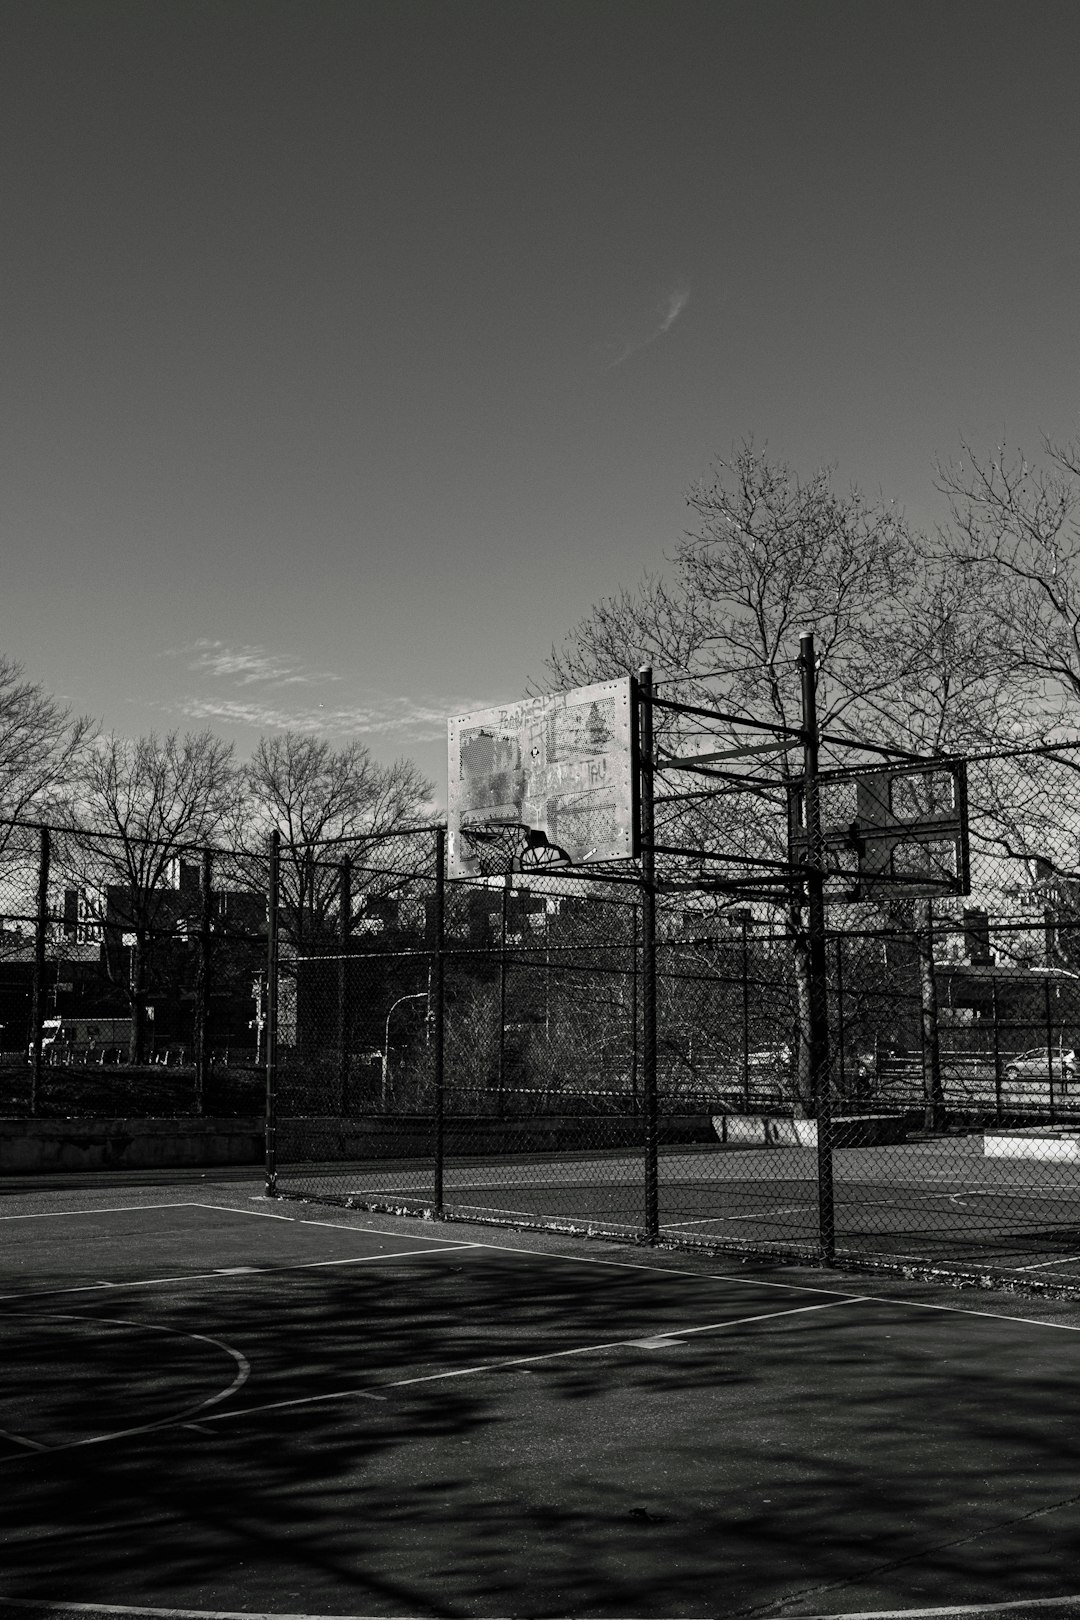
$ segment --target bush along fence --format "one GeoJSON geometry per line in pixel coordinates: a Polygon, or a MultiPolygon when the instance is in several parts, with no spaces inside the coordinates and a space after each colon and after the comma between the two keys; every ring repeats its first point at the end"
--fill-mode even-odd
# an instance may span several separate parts
{"type": "MultiPolygon", "coordinates": [[[[738,892],[661,854],[643,859],[628,882],[554,869],[449,881],[441,826],[308,847],[270,837],[253,852],[157,848],[150,842],[8,823],[3,830],[0,985],[5,1113],[77,1115],[243,1113],[265,1106],[267,1188],[276,1195],[765,1255],[931,1270],[1071,1289],[1080,1286],[1080,812],[1080,749],[1062,748],[966,761],[971,867],[968,893],[925,897],[838,881],[822,860],[821,926],[813,940],[805,891],[738,892]],[[827,1063],[816,1077],[808,1062],[812,1018],[827,1063]],[[807,964],[811,943],[818,954],[810,1001],[807,964]]],[[[747,837],[775,857],[788,828],[756,808],[747,837]]],[[[718,849],[733,837],[730,820],[710,833],[718,849]]]]}

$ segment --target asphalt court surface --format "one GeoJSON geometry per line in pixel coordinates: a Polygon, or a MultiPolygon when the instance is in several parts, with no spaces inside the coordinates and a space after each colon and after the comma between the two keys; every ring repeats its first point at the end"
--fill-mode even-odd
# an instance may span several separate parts
{"type": "Polygon", "coordinates": [[[951,1294],[832,1273],[373,1216],[262,1199],[255,1183],[107,1187],[89,1178],[87,1187],[0,1198],[0,1603],[79,1603],[258,1614],[536,1616],[834,1615],[957,1604],[1056,1603],[1078,1592],[1080,1304],[970,1292],[951,1294]]]}
{"type": "MultiPolygon", "coordinates": [[[[984,1158],[981,1136],[868,1149],[843,1149],[833,1152],[837,1244],[840,1252],[949,1267],[981,1267],[1080,1287],[1080,1164],[984,1158]]],[[[674,1237],[815,1251],[819,1239],[815,1151],[797,1148],[680,1150],[670,1147],[659,1157],[660,1228],[674,1237]]],[[[524,1220],[562,1220],[586,1230],[590,1225],[630,1234],[645,1225],[641,1154],[619,1153],[448,1162],[444,1172],[445,1202],[462,1212],[524,1220]]],[[[284,1190],[320,1182],[343,1198],[385,1205],[421,1203],[431,1198],[431,1169],[414,1163],[281,1171],[284,1190]]]]}

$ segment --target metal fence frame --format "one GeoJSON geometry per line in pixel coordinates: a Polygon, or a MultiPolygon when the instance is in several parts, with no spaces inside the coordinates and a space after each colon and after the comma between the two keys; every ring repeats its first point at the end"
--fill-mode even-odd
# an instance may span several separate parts
{"type": "MultiPolygon", "coordinates": [[[[167,970],[183,944],[193,1055],[184,1073],[191,1113],[202,1110],[211,1082],[212,999],[228,949],[257,964],[264,991],[261,1068],[268,1194],[344,1202],[359,1207],[577,1231],[639,1241],[861,1266],[888,1266],[1073,1291],[1080,1285],[1052,1256],[1080,1246],[1080,1099],[1074,1064],[1080,1041],[1080,871],[1026,851],[1035,875],[1022,895],[1000,873],[1020,855],[976,848],[971,859],[1005,897],[997,914],[953,900],[911,902],[902,916],[827,899],[823,887],[806,910],[816,1000],[800,1005],[789,925],[743,909],[727,914],[685,911],[701,897],[670,895],[658,875],[647,791],[641,860],[629,883],[565,872],[521,882],[446,879],[446,828],[429,824],[367,839],[331,841],[303,853],[325,903],[314,933],[287,895],[280,837],[259,853],[190,848],[186,898],[169,891],[158,932],[167,970]],[[920,1162],[944,1182],[964,1156],[966,1186],[977,1170],[986,1182],[965,1226],[918,1175],[920,1162]],[[986,1144],[1005,1135],[1018,1145],[1007,1182],[986,1144]],[[872,1117],[895,1128],[895,1140],[865,1141],[856,1122],[872,1117]],[[221,908],[233,882],[248,898],[231,922],[221,908]],[[809,1015],[809,1080],[794,1060],[809,1015]],[[1047,1053],[1045,1075],[1023,1069],[1025,1048],[1047,1053]],[[888,1029],[907,1031],[893,1051],[888,1029]]],[[[50,943],[67,924],[57,914],[57,884],[103,850],[107,835],[7,822],[7,850],[21,849],[18,954],[26,982],[30,1040],[19,1048],[30,1113],[40,1112],[50,1075],[42,1043],[50,943]]],[[[1051,749],[1015,757],[1051,848],[1076,838],[1051,749]]],[[[101,911],[102,958],[120,915],[101,911]]]]}

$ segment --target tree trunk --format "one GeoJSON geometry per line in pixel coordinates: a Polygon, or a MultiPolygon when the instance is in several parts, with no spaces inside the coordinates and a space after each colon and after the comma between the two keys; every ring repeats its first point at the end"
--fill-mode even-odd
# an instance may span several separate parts
{"type": "Polygon", "coordinates": [[[129,1061],[133,1066],[144,1063],[145,1033],[145,988],[144,949],[137,938],[130,948],[130,984],[129,993],[131,1009],[131,1026],[129,1046],[129,1061]]]}
{"type": "Polygon", "coordinates": [[[926,1128],[938,1130],[945,1126],[946,1109],[940,1066],[937,991],[933,957],[933,906],[930,900],[915,903],[915,928],[918,948],[920,993],[924,1103],[924,1121],[926,1128]]]}
{"type": "Polygon", "coordinates": [[[808,1118],[813,1116],[813,1083],[810,1036],[810,999],[809,944],[802,909],[795,904],[787,910],[787,927],[792,949],[796,1012],[795,1027],[794,1113],[796,1118],[808,1118]]]}

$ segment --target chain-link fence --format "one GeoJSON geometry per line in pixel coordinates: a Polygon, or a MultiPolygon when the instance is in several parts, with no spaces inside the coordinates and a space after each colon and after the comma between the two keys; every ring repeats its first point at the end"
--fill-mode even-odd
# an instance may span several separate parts
{"type": "MultiPolygon", "coordinates": [[[[900,882],[861,893],[858,883],[828,879],[824,951],[829,1040],[827,1108],[816,1107],[808,1069],[807,912],[796,890],[787,905],[753,906],[744,911],[745,942],[724,941],[722,927],[707,942],[714,979],[726,948],[728,971],[741,950],[749,1007],[762,1012],[759,1026],[747,1010],[735,1048],[744,1068],[742,1099],[712,1091],[724,1110],[714,1123],[727,1151],[671,1156],[661,1221],[669,1235],[750,1251],[813,1255],[1069,1287],[1080,1284],[1080,1105],[1076,1053],[1080,1038],[1080,753],[1072,747],[968,761],[970,893],[935,896],[900,882]]],[[[685,969],[704,956],[689,916],[671,950],[685,969]]],[[[680,1020],[687,1049],[691,1019],[680,1020]]]]}
{"type": "Polygon", "coordinates": [[[200,1114],[232,1116],[262,1112],[265,1068],[266,858],[87,831],[0,822],[0,1109],[5,1115],[73,1118],[200,1114]]]}
{"type": "Polygon", "coordinates": [[[558,871],[447,881],[441,827],[318,846],[275,842],[256,853],[156,849],[116,837],[7,824],[1,839],[0,1010],[4,1112],[42,1115],[267,1112],[268,1184],[281,1195],[767,1254],[937,1270],[1080,1287],[1080,814],[1080,749],[968,761],[971,892],[933,897],[896,886],[863,897],[829,881],[823,958],[830,1032],[826,1106],[808,1074],[808,914],[799,885],[749,900],[688,880],[676,862],[658,863],[653,933],[638,881],[593,881],[558,871]]]}
{"type": "Polygon", "coordinates": [[[656,1047],[650,1063],[643,1022],[648,969],[638,889],[546,874],[439,884],[437,834],[427,829],[379,855],[386,909],[340,951],[332,941],[281,969],[296,982],[297,1029],[280,1051],[276,1190],[372,1208],[435,1213],[772,1254],[930,1268],[1071,1286],[1080,1282],[1080,1099],[1074,1054],[1080,1039],[1080,878],[1069,817],[1080,756],[1062,752],[971,762],[971,893],[931,899],[887,891],[867,901],[831,894],[826,944],[830,1042],[830,1105],[820,1124],[807,1076],[806,914],[798,896],[738,904],[683,884],[672,894],[658,871],[655,940],[656,1047]]]}

